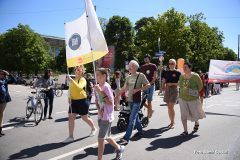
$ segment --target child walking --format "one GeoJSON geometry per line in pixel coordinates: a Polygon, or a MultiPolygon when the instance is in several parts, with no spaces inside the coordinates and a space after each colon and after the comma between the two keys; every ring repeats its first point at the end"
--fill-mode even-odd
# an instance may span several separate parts
{"type": "Polygon", "coordinates": [[[96,73],[96,77],[98,84],[94,86],[96,99],[96,104],[98,111],[98,123],[99,127],[98,142],[98,160],[102,160],[102,158],[104,150],[104,139],[116,149],[116,156],[115,160],[120,160],[124,151],[125,147],[118,144],[117,144],[115,140],[111,138],[111,126],[112,122],[114,119],[114,98],[112,90],[110,85],[106,82],[107,76],[107,70],[103,68],[99,68],[96,73]]]}

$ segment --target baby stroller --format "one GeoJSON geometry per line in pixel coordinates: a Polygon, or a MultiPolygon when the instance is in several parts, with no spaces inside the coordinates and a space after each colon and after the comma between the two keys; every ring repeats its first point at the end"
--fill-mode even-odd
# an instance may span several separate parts
{"type": "MultiPolygon", "coordinates": [[[[120,132],[126,131],[129,123],[129,119],[131,111],[129,107],[128,108],[128,104],[125,96],[122,96],[122,100],[120,102],[121,107],[122,105],[121,110],[118,117],[119,117],[117,124],[117,127],[120,132]]],[[[147,98],[147,94],[143,94],[142,100],[140,105],[140,109],[138,113],[139,117],[140,120],[143,128],[147,127],[149,123],[149,121],[148,117],[145,117],[142,111],[142,109],[147,98]]]]}

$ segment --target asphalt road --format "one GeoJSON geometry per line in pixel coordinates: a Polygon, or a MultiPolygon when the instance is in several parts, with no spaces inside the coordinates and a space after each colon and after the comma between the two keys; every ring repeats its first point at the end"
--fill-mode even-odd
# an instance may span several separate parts
{"type": "MultiPolygon", "coordinates": [[[[162,97],[159,97],[155,92],[153,106],[155,111],[149,125],[145,130],[144,136],[140,139],[132,139],[126,147],[126,151],[124,152],[123,159],[128,160],[209,160],[240,160],[240,91],[235,91],[234,85],[223,89],[222,95],[217,95],[207,99],[204,104],[204,109],[208,117],[200,121],[200,128],[198,132],[185,138],[179,137],[179,134],[183,131],[180,119],[179,105],[175,105],[176,117],[176,124],[174,129],[168,130],[166,127],[169,123],[167,107],[163,105],[162,97]]],[[[90,132],[90,129],[79,117],[76,121],[76,125],[74,134],[75,142],[67,145],[61,143],[68,135],[68,130],[67,113],[68,107],[66,90],[62,97],[54,99],[53,120],[42,121],[38,126],[33,126],[24,120],[26,102],[25,98],[30,94],[31,89],[23,86],[9,86],[13,101],[7,105],[4,120],[4,131],[6,135],[0,138],[0,160],[25,159],[43,160],[48,159],[56,160],[61,159],[67,160],[74,159],[83,159],[90,160],[97,159],[97,136],[93,137],[87,137],[90,132]]],[[[104,160],[113,159],[115,156],[114,149],[110,146],[106,144],[104,156],[104,160]]],[[[116,112],[112,130],[113,137],[117,140],[122,137],[124,133],[119,133],[116,127],[118,111],[116,112]]],[[[97,117],[92,109],[92,118],[96,124],[97,117]]],[[[189,131],[191,131],[194,124],[189,121],[189,131]]],[[[94,104],[90,107],[94,109],[94,104]]]]}

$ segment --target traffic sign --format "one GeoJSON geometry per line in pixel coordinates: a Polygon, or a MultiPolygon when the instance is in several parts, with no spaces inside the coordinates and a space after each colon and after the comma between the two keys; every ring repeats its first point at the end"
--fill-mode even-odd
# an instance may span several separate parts
{"type": "Polygon", "coordinates": [[[156,51],[155,56],[164,56],[165,53],[166,55],[166,51],[159,51],[161,52],[157,52],[156,51]]]}

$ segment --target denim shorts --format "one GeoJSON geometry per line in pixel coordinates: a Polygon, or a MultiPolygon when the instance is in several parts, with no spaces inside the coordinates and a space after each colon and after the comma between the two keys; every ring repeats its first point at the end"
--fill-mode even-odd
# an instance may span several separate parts
{"type": "Polygon", "coordinates": [[[144,94],[148,94],[147,99],[148,101],[152,101],[153,100],[153,96],[155,89],[155,85],[152,85],[151,87],[144,91],[144,94]]]}

